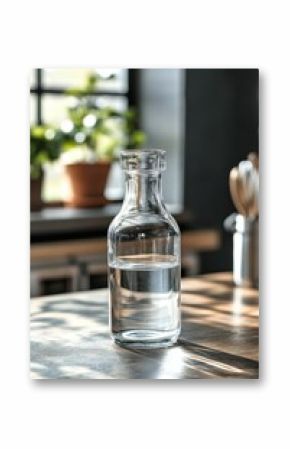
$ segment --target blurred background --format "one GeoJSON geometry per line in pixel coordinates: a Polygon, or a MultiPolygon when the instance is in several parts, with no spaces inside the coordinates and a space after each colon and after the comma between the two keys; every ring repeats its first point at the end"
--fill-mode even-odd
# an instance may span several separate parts
{"type": "Polygon", "coordinates": [[[167,169],[163,177],[163,194],[166,204],[177,220],[182,232],[182,276],[193,276],[197,274],[232,270],[232,235],[223,231],[223,221],[234,209],[229,193],[228,178],[230,170],[253,151],[258,152],[259,76],[257,69],[130,69],[58,68],[54,69],[36,69],[32,71],[30,89],[31,247],[31,295],[35,296],[105,287],[107,283],[106,234],[108,226],[120,208],[123,196],[123,176],[118,163],[118,153],[123,148],[161,148],[167,150],[167,169]]]}

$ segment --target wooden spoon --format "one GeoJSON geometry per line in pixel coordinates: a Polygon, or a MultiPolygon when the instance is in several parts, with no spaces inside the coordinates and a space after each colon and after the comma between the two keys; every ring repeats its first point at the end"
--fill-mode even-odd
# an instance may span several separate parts
{"type": "Polygon", "coordinates": [[[229,186],[232,199],[233,202],[238,212],[242,215],[246,215],[247,212],[241,200],[241,183],[238,170],[236,166],[230,171],[229,180],[229,186]]]}
{"type": "Polygon", "coordinates": [[[240,194],[240,200],[243,206],[246,211],[246,216],[254,218],[258,215],[258,197],[259,177],[258,172],[254,165],[250,160],[239,162],[238,170],[239,174],[238,179],[238,187],[240,194]]]}
{"type": "Polygon", "coordinates": [[[247,159],[252,162],[253,166],[257,169],[255,170],[259,170],[259,158],[257,153],[253,152],[252,152],[248,154],[247,159]]]}

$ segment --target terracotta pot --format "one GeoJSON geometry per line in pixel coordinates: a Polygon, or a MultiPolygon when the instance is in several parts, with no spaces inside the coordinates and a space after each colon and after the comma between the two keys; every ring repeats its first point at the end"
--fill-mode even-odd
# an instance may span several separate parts
{"type": "Polygon", "coordinates": [[[67,198],[65,200],[65,204],[74,207],[92,207],[106,204],[107,201],[104,195],[107,180],[111,165],[111,162],[97,162],[92,164],[88,163],[79,163],[67,165],[65,167],[65,171],[67,180],[68,188],[67,198]]]}
{"type": "Polygon", "coordinates": [[[41,175],[39,179],[34,179],[30,178],[30,210],[33,211],[37,211],[41,210],[42,206],[41,192],[42,190],[43,175],[41,175]]]}

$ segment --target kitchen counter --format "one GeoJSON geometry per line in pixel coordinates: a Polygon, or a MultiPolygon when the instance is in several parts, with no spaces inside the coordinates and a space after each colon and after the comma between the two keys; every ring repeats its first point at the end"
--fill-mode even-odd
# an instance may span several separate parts
{"type": "Polygon", "coordinates": [[[31,301],[31,378],[36,379],[152,379],[235,378],[258,379],[259,354],[258,350],[259,324],[258,291],[254,289],[233,287],[230,274],[219,273],[182,280],[182,331],[178,344],[171,348],[148,350],[126,349],[118,346],[110,339],[108,324],[108,290],[101,290],[34,298],[31,301]]]}

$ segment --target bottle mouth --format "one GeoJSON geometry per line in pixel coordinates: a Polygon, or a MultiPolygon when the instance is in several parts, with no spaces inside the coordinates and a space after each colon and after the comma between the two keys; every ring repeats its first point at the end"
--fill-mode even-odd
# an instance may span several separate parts
{"type": "Polygon", "coordinates": [[[166,155],[166,151],[159,149],[133,149],[131,150],[121,150],[121,165],[124,171],[128,172],[145,173],[157,173],[166,170],[166,163],[165,159],[166,155]]]}

